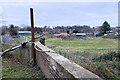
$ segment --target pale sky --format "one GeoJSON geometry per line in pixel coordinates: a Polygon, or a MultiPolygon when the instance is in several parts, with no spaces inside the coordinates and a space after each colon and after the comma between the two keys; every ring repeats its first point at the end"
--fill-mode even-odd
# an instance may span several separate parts
{"type": "MultiPolygon", "coordinates": [[[[30,25],[30,18],[29,9],[32,7],[34,11],[34,16],[35,26],[43,26],[47,25],[51,26],[64,25],[62,26],[73,25],[88,25],[92,27],[97,26],[101,26],[102,24],[105,20],[109,22],[112,27],[114,27],[118,25],[118,4],[117,0],[113,2],[113,0],[109,0],[105,0],[109,2],[105,2],[100,2],[99,0],[94,2],[94,0],[91,1],[93,2],[80,2],[77,0],[75,0],[73,3],[73,0],[71,0],[67,2],[62,1],[60,2],[55,2],[54,0],[50,0],[53,2],[46,2],[38,1],[34,0],[33,2],[27,2],[27,0],[17,1],[12,0],[12,2],[7,1],[9,0],[4,0],[4,2],[0,2],[1,6],[0,7],[0,24],[4,24],[8,25],[13,24],[19,26],[23,24],[26,25],[30,25]],[[112,1],[110,2],[108,1],[112,1]]],[[[46,1],[48,0],[44,0],[46,1]]]]}

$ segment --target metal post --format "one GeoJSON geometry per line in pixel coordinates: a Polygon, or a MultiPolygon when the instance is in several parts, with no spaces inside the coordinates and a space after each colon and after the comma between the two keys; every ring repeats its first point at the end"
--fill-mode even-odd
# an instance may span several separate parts
{"type": "Polygon", "coordinates": [[[1,35],[1,45],[3,42],[3,35],[1,35]]]}
{"type": "Polygon", "coordinates": [[[24,38],[24,43],[25,41],[25,36],[23,36],[24,38]]]}
{"type": "Polygon", "coordinates": [[[26,37],[26,42],[28,42],[28,37],[26,37]]]}
{"type": "Polygon", "coordinates": [[[32,42],[32,51],[33,63],[33,67],[35,64],[35,55],[34,44],[34,40],[35,42],[34,37],[34,25],[33,12],[33,8],[30,8],[30,12],[31,22],[31,30],[32,42]]]}

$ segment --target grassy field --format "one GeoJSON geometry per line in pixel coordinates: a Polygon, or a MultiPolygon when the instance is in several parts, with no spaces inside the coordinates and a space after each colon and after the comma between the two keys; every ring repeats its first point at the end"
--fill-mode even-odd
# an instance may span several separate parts
{"type": "Polygon", "coordinates": [[[72,40],[63,40],[60,38],[46,38],[46,46],[47,46],[52,49],[56,51],[60,54],[64,56],[78,64],[92,72],[96,74],[102,78],[106,80],[108,80],[108,78],[114,79],[115,80],[119,80],[120,78],[119,73],[120,75],[118,65],[119,63],[120,65],[119,61],[114,60],[114,56],[109,56],[111,55],[107,53],[115,54],[110,52],[114,52],[117,53],[118,51],[118,40],[114,39],[95,38],[91,38],[72,40]],[[107,59],[104,57],[113,58],[110,62],[110,60],[104,60],[104,58],[107,59]],[[96,59],[101,59],[99,60],[94,60],[96,59]]]}
{"type": "Polygon", "coordinates": [[[118,46],[118,40],[112,39],[96,38],[91,38],[76,40],[63,40],[60,38],[47,38],[46,41],[46,46],[47,46],[54,50],[58,52],[73,54],[77,54],[76,53],[80,55],[86,55],[88,59],[90,57],[89,55],[95,56],[96,58],[96,55],[100,55],[104,53],[107,53],[113,51],[115,52],[119,50],[117,50],[118,46]]]}
{"type": "Polygon", "coordinates": [[[46,39],[46,45],[52,45],[65,47],[78,48],[92,49],[105,48],[118,48],[118,41],[114,39],[110,39],[96,38],[81,39],[79,40],[63,40],[60,38],[48,38],[50,39],[46,39]]]}
{"type": "MultiPolygon", "coordinates": [[[[114,77],[118,79],[119,78],[120,80],[120,76],[118,74],[119,68],[118,70],[117,65],[120,63],[114,60],[112,61],[93,61],[94,58],[97,58],[104,55],[104,54],[112,52],[117,52],[118,44],[118,40],[112,39],[96,38],[90,38],[75,40],[63,40],[60,38],[46,38],[46,46],[47,46],[52,49],[58,52],[62,55],[68,58],[78,64],[89,70],[94,73],[98,75],[102,78],[107,78],[114,77]]],[[[12,78],[19,77],[29,78],[34,77],[32,76],[38,77],[38,74],[34,75],[36,74],[30,73],[29,69],[30,70],[31,69],[30,67],[26,67],[20,64],[14,63],[10,61],[5,59],[3,62],[4,63],[3,68],[3,77],[8,78],[8,77],[12,78]],[[22,76],[25,75],[26,75],[26,77],[22,76]],[[4,65],[7,64],[9,65],[4,65]],[[25,74],[22,74],[23,73],[25,74]]],[[[16,39],[15,41],[23,42],[24,40],[23,36],[21,39],[17,38],[16,39]]],[[[24,36],[27,37],[29,36],[24,36]]]]}

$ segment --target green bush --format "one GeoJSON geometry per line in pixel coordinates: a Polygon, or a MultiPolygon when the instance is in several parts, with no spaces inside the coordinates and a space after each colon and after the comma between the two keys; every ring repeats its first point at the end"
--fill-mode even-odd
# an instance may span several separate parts
{"type": "Polygon", "coordinates": [[[96,60],[97,60],[101,61],[102,59],[110,61],[114,61],[112,60],[119,61],[120,59],[120,52],[109,52],[111,53],[104,54],[95,59],[96,60]]]}
{"type": "Polygon", "coordinates": [[[109,35],[103,36],[103,38],[115,39],[119,38],[118,37],[117,35],[111,35],[113,34],[109,35]]]}
{"type": "Polygon", "coordinates": [[[43,37],[41,38],[40,39],[40,43],[44,45],[45,45],[45,38],[43,37]]]}

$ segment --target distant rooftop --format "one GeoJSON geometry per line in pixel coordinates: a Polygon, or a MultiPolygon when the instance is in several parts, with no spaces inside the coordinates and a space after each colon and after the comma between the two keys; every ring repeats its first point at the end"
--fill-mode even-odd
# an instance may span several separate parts
{"type": "Polygon", "coordinates": [[[76,36],[81,35],[86,35],[86,33],[76,33],[76,36]]]}
{"type": "Polygon", "coordinates": [[[30,31],[18,31],[19,34],[30,33],[32,32],[30,31]]]}

